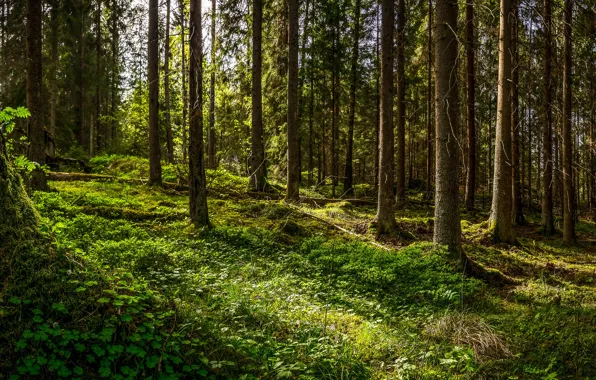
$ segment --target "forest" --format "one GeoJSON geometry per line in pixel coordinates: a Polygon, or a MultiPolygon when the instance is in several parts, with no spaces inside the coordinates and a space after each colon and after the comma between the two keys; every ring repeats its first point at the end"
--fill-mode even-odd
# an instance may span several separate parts
{"type": "Polygon", "coordinates": [[[596,0],[0,0],[0,379],[68,378],[149,379],[596,379],[596,0]]]}

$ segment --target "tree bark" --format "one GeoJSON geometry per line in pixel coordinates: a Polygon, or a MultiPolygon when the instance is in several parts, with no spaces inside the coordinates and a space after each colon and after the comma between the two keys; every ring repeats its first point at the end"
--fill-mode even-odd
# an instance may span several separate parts
{"type": "Polygon", "coordinates": [[[574,188],[572,163],[573,159],[573,142],[571,130],[572,104],[572,35],[572,20],[573,0],[565,0],[564,45],[564,52],[563,89],[563,123],[562,127],[563,137],[563,170],[564,192],[564,239],[567,244],[576,244],[575,227],[575,193],[574,188]]]}
{"type": "Polygon", "coordinates": [[[287,124],[288,166],[286,200],[290,203],[299,199],[299,186],[300,172],[299,167],[300,155],[298,123],[298,48],[299,26],[299,9],[298,0],[288,0],[289,15],[288,42],[288,63],[287,124]]]}
{"type": "Polygon", "coordinates": [[[358,77],[357,67],[358,63],[359,49],[360,25],[361,0],[356,0],[354,11],[354,23],[353,46],[353,53],[351,65],[351,76],[349,106],[348,134],[347,143],[346,164],[345,168],[344,193],[348,195],[354,195],[353,182],[353,149],[356,97],[356,88],[358,77]]]}
{"type": "MultiPolygon", "coordinates": [[[[46,152],[45,154],[42,89],[43,91],[42,74],[42,0],[28,0],[27,5],[27,106],[31,115],[28,120],[28,158],[42,167],[45,163],[46,152]]],[[[30,182],[32,190],[45,190],[47,187],[46,177],[44,171],[38,166],[31,174],[30,182]]]]}
{"type": "Polygon", "coordinates": [[[380,140],[378,201],[376,219],[378,236],[397,233],[397,226],[394,215],[393,178],[394,140],[392,108],[393,109],[392,83],[393,71],[393,57],[392,53],[393,43],[394,0],[382,0],[381,4],[382,8],[381,71],[381,92],[380,107],[381,119],[379,135],[380,140]]]}
{"type": "Polygon", "coordinates": [[[166,27],[164,68],[164,99],[165,103],[164,108],[165,113],[166,131],[167,159],[170,164],[174,163],[174,154],[173,137],[171,121],[170,87],[170,58],[171,54],[170,41],[170,22],[171,0],[166,0],[166,27]]]}
{"type": "Polygon", "coordinates": [[[257,191],[264,191],[266,188],[266,168],[264,156],[263,132],[262,123],[262,22],[263,4],[262,0],[253,0],[253,26],[252,71],[252,107],[251,152],[251,168],[250,179],[251,187],[257,191]]]}
{"type": "Polygon", "coordinates": [[[217,5],[216,0],[212,0],[211,29],[211,58],[210,93],[209,124],[208,147],[208,167],[212,169],[216,169],[218,165],[216,157],[216,142],[215,119],[215,90],[216,68],[216,15],[217,5]]]}
{"type": "Polygon", "coordinates": [[[555,233],[553,213],[553,202],[552,183],[553,179],[552,142],[552,113],[551,109],[552,95],[552,80],[551,76],[552,64],[552,29],[551,0],[544,0],[544,31],[545,39],[544,44],[545,48],[544,53],[544,73],[543,122],[543,188],[542,211],[542,219],[541,223],[544,234],[551,235],[555,233]]]}
{"type": "Polygon", "coordinates": [[[461,229],[459,207],[458,185],[459,169],[459,155],[456,131],[458,131],[458,90],[457,75],[452,74],[457,72],[457,53],[458,49],[457,28],[458,4],[457,0],[437,0],[436,7],[435,58],[439,64],[435,65],[435,78],[436,148],[435,203],[434,244],[446,246],[453,255],[461,255],[461,229]]]}
{"type": "Polygon", "coordinates": [[[91,118],[90,138],[89,151],[89,156],[93,157],[95,153],[96,147],[101,149],[103,131],[101,121],[101,101],[102,73],[101,58],[102,54],[101,43],[102,45],[101,26],[101,0],[97,1],[95,31],[96,35],[96,64],[95,73],[96,77],[95,80],[96,84],[95,93],[95,114],[91,118]],[[97,140],[95,137],[97,134],[97,140]]]}
{"type": "Polygon", "coordinates": [[[493,241],[513,244],[517,242],[512,223],[512,211],[511,138],[512,131],[511,124],[512,117],[511,100],[511,0],[501,0],[500,7],[499,60],[497,114],[497,125],[496,129],[493,184],[493,197],[489,224],[493,241]]]}
{"type": "Polygon", "coordinates": [[[427,47],[428,51],[427,54],[428,58],[427,67],[427,146],[426,169],[426,199],[428,200],[432,199],[432,177],[433,155],[433,150],[434,142],[432,134],[432,103],[432,46],[433,42],[432,38],[433,20],[432,0],[428,0],[428,27],[427,25],[428,33],[427,47]]]}
{"type": "Polygon", "coordinates": [[[186,56],[186,43],[185,39],[186,35],[185,26],[186,26],[185,11],[185,5],[184,0],[179,0],[181,36],[181,49],[182,73],[181,77],[182,83],[181,82],[182,92],[182,144],[183,162],[187,163],[187,121],[189,105],[188,104],[187,83],[186,56]]]}
{"type": "Polygon", "coordinates": [[[406,148],[405,139],[406,103],[405,99],[406,95],[405,60],[405,10],[405,0],[398,0],[397,19],[397,105],[397,164],[396,168],[397,186],[396,203],[399,207],[403,206],[406,200],[405,177],[405,152],[406,148]]]}
{"type": "Polygon", "coordinates": [[[512,86],[511,90],[512,112],[511,119],[512,137],[512,154],[511,152],[512,162],[511,168],[512,170],[512,211],[515,225],[525,225],[525,218],[523,213],[522,192],[522,182],[523,176],[519,175],[522,168],[520,164],[519,141],[520,130],[519,115],[519,98],[518,93],[519,77],[518,25],[519,21],[518,14],[519,0],[513,0],[511,17],[512,21],[512,37],[511,41],[512,63],[512,86]]]}
{"type": "MultiPolygon", "coordinates": [[[[56,77],[59,57],[58,50],[58,16],[59,12],[58,7],[58,2],[54,1],[51,6],[50,17],[51,38],[50,49],[50,57],[51,61],[49,74],[51,78],[50,95],[50,115],[49,138],[47,149],[48,155],[53,157],[55,154],[55,140],[57,116],[58,81],[56,77]]],[[[4,10],[4,2],[2,6],[4,10]]]]}
{"type": "Polygon", "coordinates": [[[159,137],[159,71],[158,20],[158,0],[149,0],[149,46],[148,57],[149,103],[149,152],[150,170],[149,185],[155,185],[160,186],[162,181],[161,156],[159,137]]]}
{"type": "Polygon", "coordinates": [[[467,84],[467,102],[466,106],[467,114],[467,158],[466,175],[465,198],[465,205],[467,210],[471,212],[475,208],[476,164],[476,139],[475,116],[475,63],[474,40],[474,7],[472,1],[466,2],[466,45],[467,67],[466,86],[467,84]]]}
{"type": "Polygon", "coordinates": [[[190,217],[196,227],[209,226],[204,155],[203,130],[203,115],[202,110],[203,100],[202,43],[201,0],[190,0],[190,19],[189,24],[190,38],[190,102],[192,106],[190,114],[189,133],[189,175],[190,217]]]}

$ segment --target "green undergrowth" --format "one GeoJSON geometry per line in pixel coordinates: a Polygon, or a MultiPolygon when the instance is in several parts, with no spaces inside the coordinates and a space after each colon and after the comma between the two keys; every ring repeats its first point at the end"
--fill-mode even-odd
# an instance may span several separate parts
{"type": "MultiPolygon", "coordinates": [[[[27,344],[25,351],[13,351],[21,366],[37,352],[59,353],[34,337],[57,327],[65,331],[78,332],[82,346],[70,345],[67,369],[76,375],[74,363],[82,362],[97,376],[112,377],[128,365],[123,360],[137,361],[136,377],[168,376],[193,379],[203,375],[234,379],[338,379],[595,378],[596,314],[594,303],[593,264],[589,242],[595,232],[594,225],[583,221],[578,225],[580,241],[586,244],[573,250],[537,233],[532,225],[520,229],[520,247],[493,246],[482,239],[484,213],[464,214],[463,230],[466,253],[481,264],[518,280],[521,285],[502,288],[463,276],[441,249],[432,248],[432,209],[417,199],[396,212],[396,220],[409,236],[395,244],[406,248],[398,250],[371,245],[368,226],[376,210],[342,201],[322,207],[303,205],[293,209],[281,201],[249,199],[245,180],[222,170],[208,172],[210,187],[209,207],[214,229],[197,231],[188,224],[187,194],[116,182],[52,182],[54,192],[36,193],[34,198],[48,242],[64,267],[51,281],[61,280],[42,310],[23,304],[28,298],[19,298],[9,311],[29,317],[10,341],[13,346],[27,344]],[[137,329],[147,323],[153,326],[154,335],[174,345],[150,351],[155,339],[147,339],[140,356],[126,351],[130,345],[139,347],[137,329]],[[99,355],[93,364],[86,361],[100,347],[108,358],[113,340],[123,347],[123,354],[110,362],[108,375],[99,355]],[[124,309],[130,296],[145,306],[136,314],[124,309]],[[115,329],[110,342],[101,340],[102,329],[115,329]],[[352,231],[356,236],[343,233],[332,224],[352,231]],[[172,355],[167,368],[161,353],[172,355]],[[161,358],[154,367],[154,355],[161,358]]],[[[57,369],[35,359],[43,374],[57,374],[57,369]]],[[[36,271],[57,260],[50,256],[36,271]]]]}

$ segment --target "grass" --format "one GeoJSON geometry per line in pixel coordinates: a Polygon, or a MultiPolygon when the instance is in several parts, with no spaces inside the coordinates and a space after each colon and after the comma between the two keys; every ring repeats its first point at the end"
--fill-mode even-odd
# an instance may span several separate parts
{"type": "MultiPolygon", "coordinates": [[[[215,228],[196,231],[188,222],[186,194],[115,182],[52,182],[55,192],[35,194],[34,201],[58,248],[91,270],[115,276],[130,274],[139,287],[144,287],[176,316],[168,321],[183,342],[185,335],[202,343],[183,360],[195,358],[208,374],[220,378],[241,379],[262,378],[266,379],[519,378],[596,378],[596,282],[593,244],[596,226],[583,220],[577,227],[581,247],[571,249],[560,243],[560,237],[546,238],[537,233],[535,218],[530,214],[531,226],[520,228],[520,245],[516,247],[494,246],[483,239],[484,213],[464,214],[465,251],[482,265],[519,280],[519,285],[502,288],[462,276],[443,251],[432,247],[432,209],[418,201],[395,213],[398,223],[405,233],[401,238],[383,242],[383,247],[372,244],[373,231],[368,227],[376,210],[341,202],[318,208],[306,205],[292,208],[279,201],[254,200],[246,196],[246,181],[223,171],[209,172],[210,189],[209,208],[215,228]]],[[[184,378],[182,369],[173,372],[184,378]]],[[[89,312],[97,319],[98,310],[89,312]]]]}

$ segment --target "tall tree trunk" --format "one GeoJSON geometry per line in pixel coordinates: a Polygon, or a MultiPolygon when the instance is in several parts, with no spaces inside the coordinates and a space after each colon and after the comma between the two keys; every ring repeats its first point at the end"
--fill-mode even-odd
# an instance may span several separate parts
{"type": "Polygon", "coordinates": [[[489,227],[491,230],[493,241],[513,244],[517,241],[512,224],[512,208],[511,141],[512,130],[511,125],[512,116],[511,101],[511,0],[501,0],[500,5],[499,61],[497,119],[495,142],[494,173],[493,195],[489,227]]]}
{"type": "Polygon", "coordinates": [[[349,195],[354,195],[353,182],[353,148],[355,116],[356,94],[356,86],[358,78],[357,70],[359,50],[360,22],[361,0],[356,0],[354,11],[354,23],[353,46],[353,53],[351,65],[351,75],[349,107],[348,135],[344,186],[343,192],[349,195]]]}
{"type": "Polygon", "coordinates": [[[338,148],[339,130],[339,98],[340,94],[339,69],[339,54],[340,50],[339,41],[339,10],[337,10],[337,14],[334,15],[333,36],[333,54],[331,78],[332,82],[332,90],[331,107],[332,117],[331,140],[331,161],[332,197],[335,198],[336,194],[336,188],[338,184],[339,170],[339,152],[338,148]]]}
{"type": "Polygon", "coordinates": [[[458,4],[457,0],[437,0],[436,5],[435,59],[439,64],[435,65],[436,149],[436,169],[434,239],[435,244],[447,246],[452,254],[457,255],[461,254],[461,231],[458,190],[459,178],[459,159],[457,137],[454,132],[458,130],[458,90],[457,75],[452,74],[457,72],[457,53],[458,49],[457,28],[458,4]]]}
{"type": "Polygon", "coordinates": [[[551,76],[552,64],[552,29],[551,0],[544,0],[544,31],[545,39],[544,44],[545,48],[544,53],[544,82],[543,115],[544,119],[543,126],[543,169],[544,167],[543,180],[542,219],[541,223],[544,234],[551,235],[555,233],[553,213],[553,188],[552,131],[552,113],[551,109],[552,97],[552,80],[551,76]]]}
{"type": "Polygon", "coordinates": [[[379,191],[380,156],[380,131],[381,115],[380,82],[381,68],[380,53],[379,24],[380,2],[377,2],[376,23],[375,31],[376,30],[375,44],[376,50],[376,64],[378,65],[375,77],[376,91],[375,93],[376,97],[375,130],[375,144],[374,148],[375,156],[375,169],[374,173],[375,177],[374,179],[375,191],[379,191]]]}
{"type": "Polygon", "coordinates": [[[433,114],[432,105],[432,45],[433,12],[432,5],[432,0],[428,0],[428,22],[427,59],[427,134],[426,138],[427,142],[426,173],[426,199],[428,200],[432,199],[432,177],[433,155],[433,150],[434,142],[432,134],[432,112],[433,114]]]}
{"type": "MultiPolygon", "coordinates": [[[[41,166],[45,164],[45,155],[42,89],[43,85],[42,80],[42,0],[27,0],[27,54],[27,106],[31,115],[28,120],[28,158],[41,166]]],[[[31,179],[30,183],[33,190],[45,190],[47,186],[45,172],[38,166],[31,174],[31,179]]]]}
{"type": "Polygon", "coordinates": [[[253,27],[252,68],[252,119],[251,142],[252,146],[251,153],[250,179],[251,187],[258,191],[263,191],[266,187],[266,168],[264,156],[263,131],[262,124],[262,25],[263,4],[262,0],[253,0],[253,27]]]}
{"type": "Polygon", "coordinates": [[[572,105],[572,35],[572,20],[573,0],[565,0],[564,45],[564,51],[563,94],[563,123],[562,127],[563,137],[563,162],[564,202],[563,206],[564,212],[564,239],[567,244],[575,244],[576,240],[575,233],[575,196],[572,165],[573,157],[573,143],[571,131],[572,105]]]}
{"type": "Polygon", "coordinates": [[[203,115],[202,110],[203,100],[202,43],[201,0],[190,0],[190,20],[189,25],[190,37],[190,102],[192,106],[190,114],[189,133],[189,175],[190,217],[196,227],[209,226],[204,154],[203,131],[203,115]]]}
{"type": "Polygon", "coordinates": [[[512,148],[511,157],[512,163],[511,167],[512,171],[512,211],[515,225],[525,225],[525,219],[523,212],[522,193],[522,182],[523,176],[520,176],[520,171],[522,167],[520,164],[519,141],[519,132],[520,128],[519,117],[520,112],[519,107],[519,95],[518,97],[519,75],[518,26],[519,21],[518,14],[519,0],[513,0],[511,17],[512,21],[512,35],[511,44],[512,64],[512,84],[511,93],[512,109],[511,122],[512,134],[511,138],[512,144],[512,148]]]}
{"type": "Polygon", "coordinates": [[[185,5],[184,0],[179,0],[180,17],[181,39],[182,82],[181,84],[182,88],[182,140],[183,162],[187,163],[187,121],[189,105],[188,104],[187,83],[186,56],[186,44],[185,40],[186,34],[185,28],[186,24],[185,13],[185,5]]]}
{"type": "Polygon", "coordinates": [[[165,34],[166,32],[165,43],[164,76],[164,99],[165,103],[164,108],[165,113],[166,131],[167,159],[170,164],[174,163],[174,154],[173,137],[171,121],[170,87],[170,58],[171,54],[170,39],[170,22],[171,0],[166,0],[166,27],[165,34]]]}
{"type": "Polygon", "coordinates": [[[158,7],[158,0],[149,0],[149,46],[148,57],[149,103],[149,156],[150,166],[149,185],[156,185],[160,186],[162,182],[161,155],[159,137],[159,70],[158,72],[159,64],[158,7]]]}
{"type": "Polygon", "coordinates": [[[97,1],[95,31],[96,35],[96,68],[95,79],[96,83],[95,94],[95,115],[91,117],[92,123],[90,133],[89,156],[94,157],[96,145],[100,150],[103,143],[103,132],[101,122],[101,98],[102,76],[101,70],[102,68],[101,62],[102,50],[101,46],[102,42],[101,29],[101,14],[102,10],[101,5],[101,0],[97,1]],[[97,139],[95,139],[95,135],[97,135],[97,139]]]}
{"type": "Polygon", "coordinates": [[[397,42],[397,164],[396,169],[397,185],[396,204],[400,207],[404,205],[406,199],[405,178],[405,154],[406,146],[405,142],[406,100],[405,102],[406,92],[405,63],[405,27],[406,23],[405,18],[405,0],[398,0],[397,42]]]}
{"type": "Polygon", "coordinates": [[[299,9],[298,0],[288,0],[289,15],[288,42],[288,63],[287,126],[288,164],[286,201],[296,201],[299,197],[299,184],[300,174],[299,165],[300,157],[298,115],[298,63],[299,9]]]}
{"type": "Polygon", "coordinates": [[[376,219],[378,225],[377,234],[380,235],[397,233],[397,226],[394,215],[393,178],[394,140],[392,108],[393,109],[392,83],[393,71],[393,36],[394,4],[393,0],[382,0],[381,4],[382,8],[381,75],[381,114],[380,133],[379,176],[378,199],[376,219]]]}
{"type": "Polygon", "coordinates": [[[48,156],[55,157],[55,141],[57,117],[57,108],[58,86],[57,80],[58,56],[58,17],[59,13],[58,6],[58,2],[54,1],[52,4],[50,14],[50,31],[51,35],[50,50],[50,57],[51,61],[49,74],[51,79],[50,94],[50,117],[49,136],[47,150],[48,156]]]}
{"type": "Polygon", "coordinates": [[[118,83],[119,64],[118,57],[118,42],[119,36],[117,24],[117,0],[112,0],[110,20],[111,24],[111,54],[112,62],[111,73],[112,71],[110,87],[111,92],[110,99],[111,102],[110,107],[110,114],[111,118],[109,136],[106,137],[106,145],[113,144],[116,134],[116,111],[118,83]]]}
{"type": "Polygon", "coordinates": [[[212,0],[211,29],[211,64],[210,87],[210,97],[209,120],[208,153],[208,167],[212,169],[216,169],[218,165],[216,157],[216,142],[215,119],[215,90],[216,68],[215,59],[216,61],[216,11],[217,9],[216,0],[212,0]]]}
{"type": "MultiPolygon", "coordinates": [[[[596,136],[594,133],[594,129],[596,129],[596,104],[592,103],[592,107],[590,113],[590,175],[589,175],[591,186],[592,221],[596,221],[596,136]]],[[[590,65],[592,75],[590,77],[590,99],[595,99],[596,95],[596,86],[594,85],[596,74],[595,72],[596,68],[595,62],[593,59],[590,65]]],[[[596,41],[592,41],[593,49],[596,45],[596,41]]]]}
{"type": "Polygon", "coordinates": [[[467,84],[467,102],[466,106],[467,114],[467,161],[466,172],[465,203],[466,209],[471,212],[474,208],[475,199],[476,173],[476,139],[475,116],[475,62],[474,39],[474,10],[473,1],[466,2],[466,45],[467,67],[466,86],[467,84]]]}

